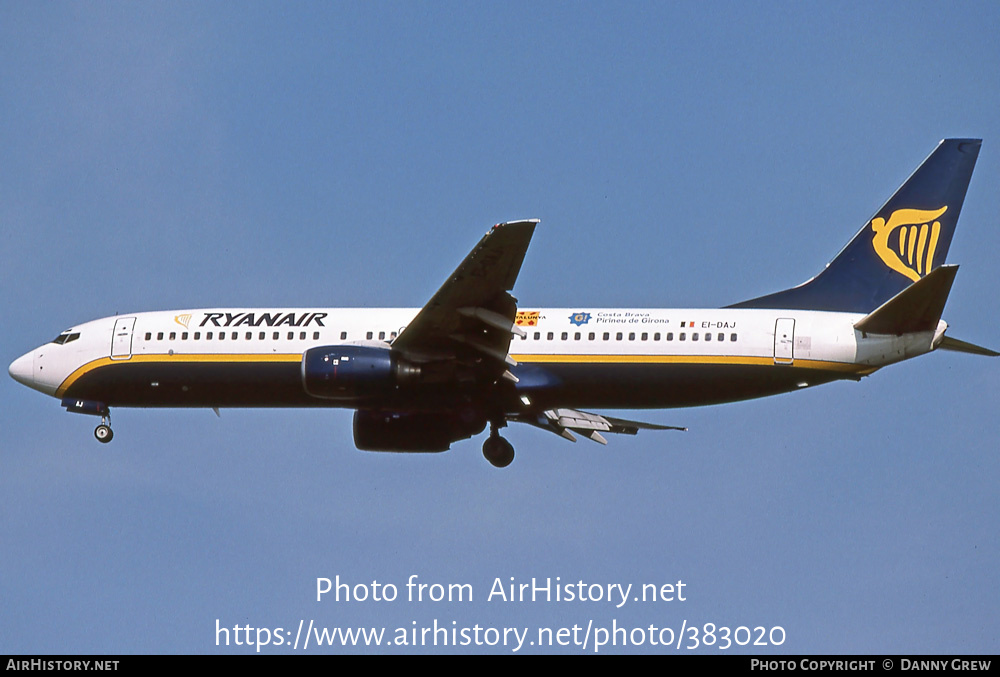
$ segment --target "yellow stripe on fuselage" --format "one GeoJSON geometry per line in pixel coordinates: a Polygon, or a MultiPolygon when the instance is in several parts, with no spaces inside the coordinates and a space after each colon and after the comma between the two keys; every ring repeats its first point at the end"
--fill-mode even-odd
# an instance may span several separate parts
{"type": "MultiPolygon", "coordinates": [[[[702,355],[647,355],[595,354],[511,354],[518,363],[603,364],[689,364],[704,365],[713,364],[763,366],[775,366],[774,356],[724,356],[702,355]]],[[[853,373],[867,373],[874,370],[868,365],[796,358],[792,364],[776,365],[783,368],[794,367],[853,373]]]]}

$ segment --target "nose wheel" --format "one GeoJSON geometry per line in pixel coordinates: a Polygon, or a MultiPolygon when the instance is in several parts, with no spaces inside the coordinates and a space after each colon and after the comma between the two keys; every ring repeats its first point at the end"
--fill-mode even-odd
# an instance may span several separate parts
{"type": "Polygon", "coordinates": [[[499,435],[496,425],[491,424],[491,431],[489,436],[483,445],[483,455],[490,464],[498,468],[503,468],[508,466],[513,461],[515,453],[513,447],[506,439],[499,435]]]}
{"type": "Polygon", "coordinates": [[[110,426],[110,418],[106,416],[102,418],[102,423],[95,428],[94,435],[97,440],[102,443],[109,443],[113,438],[113,432],[110,426]]]}

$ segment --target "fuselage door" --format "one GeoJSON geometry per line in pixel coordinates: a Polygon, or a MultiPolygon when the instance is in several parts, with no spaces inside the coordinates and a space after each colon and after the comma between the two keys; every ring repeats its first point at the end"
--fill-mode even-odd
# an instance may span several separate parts
{"type": "Polygon", "coordinates": [[[776,320],[774,343],[774,360],[775,364],[793,364],[793,359],[794,327],[795,319],[785,318],[780,318],[776,320]]]}
{"type": "Polygon", "coordinates": [[[128,318],[117,318],[115,322],[112,341],[111,352],[111,359],[126,360],[131,358],[133,329],[136,318],[132,317],[128,318]]]}

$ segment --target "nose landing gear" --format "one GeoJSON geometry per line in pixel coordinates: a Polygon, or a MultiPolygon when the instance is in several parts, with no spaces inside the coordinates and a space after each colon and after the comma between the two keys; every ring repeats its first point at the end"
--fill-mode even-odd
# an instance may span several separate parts
{"type": "Polygon", "coordinates": [[[110,442],[113,438],[113,432],[110,426],[110,416],[108,415],[102,417],[102,423],[96,427],[94,433],[95,437],[99,442],[106,443],[110,442]]]}
{"type": "Polygon", "coordinates": [[[66,397],[62,401],[62,405],[66,408],[68,412],[89,415],[96,415],[101,417],[101,424],[97,426],[94,432],[94,436],[99,442],[106,443],[111,441],[113,437],[113,432],[110,426],[110,409],[104,402],[85,400],[66,397]]]}

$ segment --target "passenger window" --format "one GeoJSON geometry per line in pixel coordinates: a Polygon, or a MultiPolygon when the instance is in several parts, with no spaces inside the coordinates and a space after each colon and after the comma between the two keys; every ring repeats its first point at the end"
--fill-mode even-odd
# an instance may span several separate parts
{"type": "Polygon", "coordinates": [[[734,342],[737,340],[737,335],[736,333],[732,333],[730,339],[733,343],[734,342]]]}
{"type": "Polygon", "coordinates": [[[540,340],[540,332],[535,332],[534,335],[534,340],[540,340]]]}
{"type": "Polygon", "coordinates": [[[705,339],[705,341],[711,341],[712,339],[712,335],[710,332],[706,332],[705,339]]]}
{"type": "Polygon", "coordinates": [[[660,339],[660,333],[658,332],[654,334],[653,339],[655,341],[659,341],[660,339]]]}
{"type": "Polygon", "coordinates": [[[200,340],[200,332],[195,332],[193,338],[195,340],[200,340]]]}
{"type": "Polygon", "coordinates": [[[183,340],[187,340],[188,338],[188,332],[183,332],[181,336],[182,341],[183,340]]]}
{"type": "Polygon", "coordinates": [[[547,340],[551,340],[550,341],[554,339],[554,333],[552,332],[548,332],[547,335],[547,340]]]}
{"type": "Polygon", "coordinates": [[[346,340],[347,338],[347,333],[346,331],[342,331],[340,336],[341,340],[346,340]]]}
{"type": "Polygon", "coordinates": [[[176,332],[170,332],[169,336],[169,340],[171,340],[172,341],[176,339],[176,332]]]}
{"type": "Polygon", "coordinates": [[[151,336],[152,336],[150,332],[147,332],[145,335],[145,340],[147,341],[151,340],[151,336]]]}
{"type": "Polygon", "coordinates": [[[648,334],[645,332],[643,332],[640,337],[640,338],[642,341],[646,341],[648,338],[648,334]]]}
{"type": "Polygon", "coordinates": [[[213,332],[207,332],[206,336],[207,340],[211,340],[213,337],[213,332]]]}
{"type": "Polygon", "coordinates": [[[262,341],[265,339],[266,333],[262,331],[259,334],[258,340],[262,341]]]}
{"type": "Polygon", "coordinates": [[[273,340],[278,340],[279,338],[279,332],[273,332],[272,339],[273,340]]]}
{"type": "Polygon", "coordinates": [[[588,340],[592,341],[595,340],[595,334],[594,332],[590,332],[588,335],[588,340]]]}
{"type": "Polygon", "coordinates": [[[306,332],[302,331],[301,333],[300,331],[300,337],[299,335],[300,340],[305,340],[306,338],[306,332]]]}
{"type": "Polygon", "coordinates": [[[719,334],[718,332],[717,339],[719,341],[724,341],[725,339],[724,333],[720,332],[719,334]]]}
{"type": "Polygon", "coordinates": [[[220,332],[219,335],[219,340],[225,340],[226,335],[225,332],[220,332]]]}
{"type": "Polygon", "coordinates": [[[238,336],[238,332],[234,331],[233,333],[232,331],[232,337],[231,335],[232,340],[237,340],[238,336]]]}
{"type": "Polygon", "coordinates": [[[157,335],[157,340],[163,340],[163,336],[164,336],[163,332],[158,332],[157,335]]]}
{"type": "Polygon", "coordinates": [[[630,332],[629,335],[629,339],[627,340],[634,341],[636,336],[634,332],[630,332]]]}
{"type": "Polygon", "coordinates": [[[252,332],[246,332],[246,340],[252,340],[252,332]]]}
{"type": "Polygon", "coordinates": [[[294,338],[294,332],[289,331],[287,335],[287,339],[289,340],[293,340],[294,338]]]}
{"type": "Polygon", "coordinates": [[[317,331],[313,333],[313,338],[314,340],[318,340],[320,335],[318,331],[317,331]]]}
{"type": "Polygon", "coordinates": [[[574,340],[575,340],[579,341],[581,338],[581,334],[580,332],[576,332],[574,335],[574,340]]]}
{"type": "Polygon", "coordinates": [[[385,333],[384,331],[380,331],[379,334],[379,340],[384,340],[385,338],[385,333]]]}
{"type": "Polygon", "coordinates": [[[561,335],[561,340],[565,341],[566,340],[568,339],[568,334],[567,332],[563,332],[561,335]]]}
{"type": "Polygon", "coordinates": [[[373,333],[372,331],[368,331],[366,334],[366,338],[370,340],[371,339],[373,338],[373,333]]]}
{"type": "Polygon", "coordinates": [[[698,341],[699,339],[699,333],[696,332],[692,334],[692,341],[698,341]]]}
{"type": "Polygon", "coordinates": [[[603,339],[604,341],[608,341],[610,338],[610,333],[608,332],[604,332],[603,335],[603,339]]]}
{"type": "Polygon", "coordinates": [[[668,332],[666,335],[666,340],[669,341],[673,341],[673,339],[674,337],[672,332],[668,332]]]}
{"type": "Polygon", "coordinates": [[[679,340],[681,341],[685,341],[686,337],[686,333],[683,332],[679,334],[679,340]]]}
{"type": "Polygon", "coordinates": [[[623,334],[622,332],[618,332],[616,335],[616,340],[621,341],[623,338],[623,334]]]}

